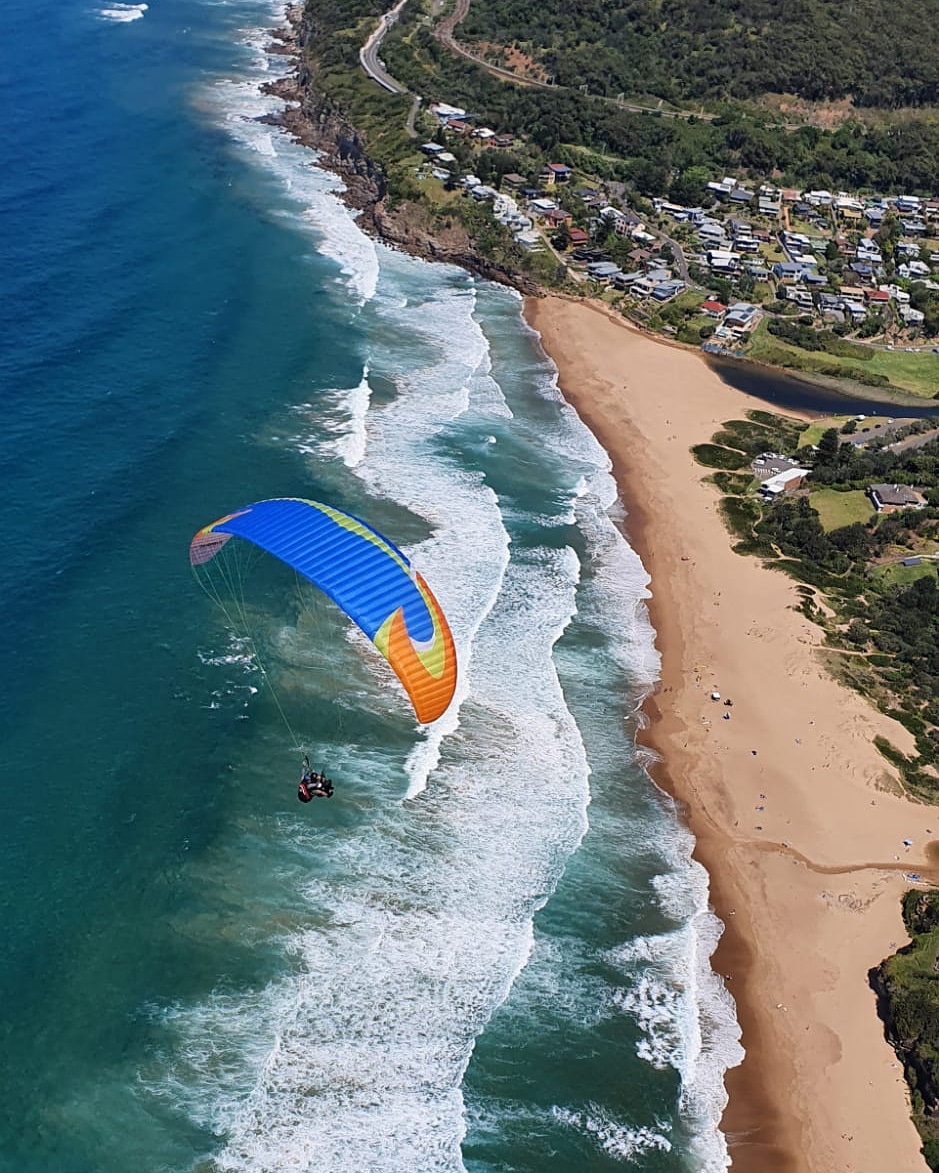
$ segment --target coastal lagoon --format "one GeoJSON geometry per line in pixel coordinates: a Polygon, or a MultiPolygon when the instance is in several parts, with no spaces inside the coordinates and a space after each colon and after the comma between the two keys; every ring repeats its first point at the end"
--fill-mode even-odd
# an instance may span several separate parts
{"type": "Polygon", "coordinates": [[[722,1070],[740,1056],[732,1004],[708,964],[721,927],[707,910],[707,881],[670,801],[651,785],[633,741],[637,706],[658,675],[643,568],[621,535],[608,458],[556,391],[555,374],[509,292],[380,248],[361,233],[312,155],[256,119],[278,105],[257,89],[284,62],[263,52],[276,12],[258,4],[150,3],[4,9],[9,158],[3,170],[6,430],[2,586],[8,609],[3,717],[4,1052],[0,1170],[234,1170],[519,1171],[723,1169],[722,1070]],[[263,566],[245,588],[255,644],[246,643],[192,581],[186,551],[194,530],[238,506],[277,494],[325,499],[368,519],[408,551],[450,616],[462,664],[456,703],[439,723],[421,730],[387,670],[325,600],[298,598],[294,581],[263,566]],[[337,783],[333,801],[301,807],[294,796],[299,761],[291,730],[337,783]]]}

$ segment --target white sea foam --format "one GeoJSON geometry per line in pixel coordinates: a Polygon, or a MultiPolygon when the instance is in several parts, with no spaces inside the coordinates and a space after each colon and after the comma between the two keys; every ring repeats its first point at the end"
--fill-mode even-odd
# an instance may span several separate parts
{"type": "MultiPolygon", "coordinates": [[[[474,320],[475,286],[462,275],[420,269],[408,258],[389,258],[382,264],[382,283],[369,307],[369,371],[394,380],[396,395],[361,421],[363,386],[326,396],[335,428],[302,438],[311,455],[336,454],[337,438],[366,434],[352,459],[341,461],[372,492],[422,516],[431,534],[407,548],[451,619],[462,665],[457,700],[444,720],[422,732],[405,764],[411,802],[370,802],[368,816],[314,842],[309,819],[280,827],[317,876],[298,889],[307,906],[306,925],[285,937],[300,972],[244,1001],[220,997],[171,1011],[165,1021],[179,1059],[152,1087],[196,1120],[228,1138],[216,1162],[224,1170],[381,1168],[383,1173],[460,1170],[464,1122],[461,1080],[478,1035],[511,988],[533,949],[533,913],[546,901],[586,828],[588,766],[581,737],[560,689],[551,651],[572,617],[581,567],[572,549],[530,546],[511,553],[499,501],[481,474],[446,456],[446,443],[464,422],[483,436],[512,417],[501,390],[492,378],[486,341],[474,320]],[[548,795],[544,778],[566,780],[548,795]]],[[[395,766],[382,746],[357,746],[356,765],[363,793],[393,793],[395,766]]],[[[379,687],[380,662],[363,656],[363,675],[350,686],[369,690],[367,704],[401,716],[402,696],[379,687]]],[[[277,641],[278,653],[299,661],[301,632],[277,641]]],[[[239,929],[250,934],[251,901],[239,929]]],[[[354,781],[342,799],[354,803],[354,781]]]]}
{"type": "MultiPolygon", "coordinates": [[[[709,963],[723,927],[708,909],[708,874],[691,859],[692,835],[676,824],[661,843],[667,868],[653,881],[663,912],[678,925],[672,933],[626,942],[612,958],[630,971],[630,983],[614,992],[614,1003],[633,1017],[644,1031],[637,1053],[655,1067],[673,1066],[682,1078],[681,1111],[693,1128],[700,1168],[707,1173],[726,1168],[729,1162],[725,1139],[717,1128],[727,1100],[722,1078],[727,1068],[741,1062],[740,1032],[732,999],[709,963]]],[[[597,615],[605,615],[612,651],[641,691],[648,691],[658,678],[660,664],[646,607],[648,575],[614,523],[620,510],[608,456],[569,407],[572,434],[580,432],[578,454],[598,468],[582,482],[576,505],[577,522],[591,544],[590,569],[603,604],[597,615]],[[621,622],[618,640],[615,624],[621,622]]],[[[560,397],[553,365],[546,360],[553,373],[543,383],[543,395],[560,397]]]]}
{"type": "Polygon", "coordinates": [[[142,18],[150,5],[146,3],[129,4],[125,3],[115,3],[107,7],[97,10],[97,15],[101,19],[117,23],[128,23],[142,18]]]}
{"type": "Polygon", "coordinates": [[[558,1107],[553,1108],[553,1117],[562,1124],[587,1136],[606,1154],[617,1159],[630,1162],[650,1151],[670,1152],[672,1144],[662,1132],[645,1127],[632,1127],[615,1120],[599,1105],[590,1105],[585,1111],[574,1111],[558,1107]]]}
{"type": "Polygon", "coordinates": [[[571,615],[577,565],[570,551],[533,550],[507,568],[500,598],[476,634],[467,701],[479,714],[461,726],[461,754],[442,761],[419,800],[374,811],[370,819],[315,847],[319,878],[309,882],[305,896],[318,924],[288,938],[303,975],[247,999],[217,997],[193,1008],[174,1007],[164,1026],[176,1037],[177,1064],[156,1090],[201,1123],[229,1137],[216,1162],[223,1170],[380,1168],[385,1173],[460,1169],[464,1120],[460,1083],[477,1036],[508,992],[532,950],[532,913],[547,899],[560,873],[560,863],[579,841],[585,826],[586,760],[551,663],[550,649],[571,615]],[[544,776],[568,778],[569,784],[546,800],[544,776]]]}
{"type": "Polygon", "coordinates": [[[689,859],[692,836],[680,829],[672,841],[674,868],[655,879],[664,911],[679,924],[671,933],[633,939],[611,953],[608,959],[628,977],[627,983],[615,992],[614,1002],[633,1017],[644,1033],[636,1052],[656,1068],[673,1067],[682,1075],[681,1110],[694,1128],[701,1169],[709,1173],[726,1168],[730,1164],[725,1141],[717,1126],[727,1101],[723,1083],[724,1072],[743,1058],[733,1001],[720,978],[713,971],[709,962],[723,927],[707,908],[708,885],[705,870],[689,859]]]}
{"type": "Polygon", "coordinates": [[[287,202],[280,213],[315,242],[316,251],[337,263],[348,287],[361,306],[374,295],[378,277],[378,258],[374,242],[361,231],[336,194],[343,190],[342,180],[315,165],[315,152],[294,142],[287,133],[258,119],[279,115],[285,106],[280,99],[261,93],[260,84],[271,81],[271,73],[286,71],[284,59],[264,52],[270,38],[267,30],[249,29],[241,37],[245,52],[244,75],[239,79],[221,78],[203,92],[199,100],[251,158],[275,177],[287,202]]]}
{"type": "Polygon", "coordinates": [[[301,404],[292,411],[304,419],[308,433],[290,438],[296,450],[320,459],[331,454],[339,457],[348,468],[355,469],[365,457],[368,439],[367,422],[371,396],[368,365],[365,364],[360,382],[354,388],[323,393],[316,404],[301,404]]]}

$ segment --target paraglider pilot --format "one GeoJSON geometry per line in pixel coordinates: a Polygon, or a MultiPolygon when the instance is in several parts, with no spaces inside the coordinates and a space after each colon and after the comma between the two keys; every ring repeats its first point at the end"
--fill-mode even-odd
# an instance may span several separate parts
{"type": "Polygon", "coordinates": [[[301,778],[298,785],[298,801],[308,803],[315,797],[332,797],[334,792],[332,781],[324,775],[312,771],[308,756],[305,755],[302,762],[302,769],[301,778]]]}

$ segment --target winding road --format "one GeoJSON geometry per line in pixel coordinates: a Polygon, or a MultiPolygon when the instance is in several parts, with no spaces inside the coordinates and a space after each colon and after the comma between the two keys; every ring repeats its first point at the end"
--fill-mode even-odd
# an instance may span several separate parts
{"type": "Polygon", "coordinates": [[[388,30],[396,21],[407,0],[398,0],[397,4],[389,11],[383,14],[377,27],[364,44],[359,53],[360,63],[366,75],[389,92],[396,94],[408,93],[407,88],[393,78],[387,71],[378,55],[381,43],[388,30]]]}

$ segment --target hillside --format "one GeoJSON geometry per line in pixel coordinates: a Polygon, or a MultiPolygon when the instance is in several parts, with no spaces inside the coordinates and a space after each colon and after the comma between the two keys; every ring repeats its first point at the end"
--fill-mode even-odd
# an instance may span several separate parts
{"type": "Polygon", "coordinates": [[[857,106],[901,107],[939,104],[939,0],[857,0],[848,9],[838,0],[700,0],[692,5],[673,0],[588,0],[576,5],[550,0],[532,6],[527,0],[474,0],[458,33],[462,42],[487,47],[516,45],[533,58],[559,85],[586,86],[597,95],[650,94],[678,103],[730,98],[751,99],[770,93],[789,93],[814,102],[851,97],[857,106]]]}

